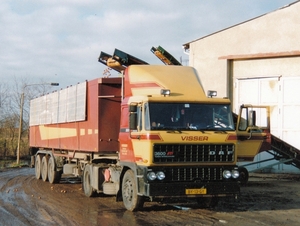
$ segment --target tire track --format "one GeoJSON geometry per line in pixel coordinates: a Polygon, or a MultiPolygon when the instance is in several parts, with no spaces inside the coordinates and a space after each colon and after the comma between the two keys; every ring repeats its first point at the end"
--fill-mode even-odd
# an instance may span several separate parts
{"type": "Polygon", "coordinates": [[[69,225],[73,226],[82,225],[121,225],[136,226],[159,225],[180,226],[184,225],[188,226],[195,225],[214,225],[218,226],[229,225],[270,225],[274,226],[279,225],[299,225],[300,186],[299,182],[300,178],[296,178],[284,180],[262,179],[250,182],[248,185],[241,188],[242,193],[239,199],[235,201],[231,199],[221,201],[217,207],[213,209],[201,209],[197,207],[196,203],[179,203],[175,205],[159,203],[145,203],[144,209],[138,212],[132,212],[126,211],[121,202],[116,202],[114,196],[109,196],[101,195],[101,197],[89,198],[85,197],[82,191],[81,185],[68,178],[63,178],[59,184],[52,184],[35,179],[34,173],[34,169],[28,168],[21,168],[15,169],[0,171],[0,225],[8,226],[39,225],[69,225]]]}

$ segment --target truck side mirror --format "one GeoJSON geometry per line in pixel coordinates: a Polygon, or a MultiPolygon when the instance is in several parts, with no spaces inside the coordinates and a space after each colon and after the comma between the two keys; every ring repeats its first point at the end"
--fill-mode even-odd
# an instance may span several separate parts
{"type": "Polygon", "coordinates": [[[252,110],[250,111],[249,112],[249,127],[255,127],[256,125],[256,111],[252,110]]]}
{"type": "Polygon", "coordinates": [[[261,131],[261,129],[256,126],[256,111],[252,110],[250,111],[249,112],[249,120],[248,124],[249,122],[248,130],[250,133],[250,137],[247,138],[248,140],[252,138],[252,133],[262,132],[261,131]]]}

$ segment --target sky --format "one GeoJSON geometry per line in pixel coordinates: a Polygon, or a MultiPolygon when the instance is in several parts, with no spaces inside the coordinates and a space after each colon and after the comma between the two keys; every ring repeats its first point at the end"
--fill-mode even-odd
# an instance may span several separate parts
{"type": "MultiPolygon", "coordinates": [[[[184,65],[188,64],[188,56],[183,51],[182,46],[186,43],[234,25],[278,9],[288,4],[295,2],[295,0],[175,0],[112,0],[106,1],[97,0],[0,0],[0,78],[3,84],[16,79],[25,80],[27,84],[34,84],[40,82],[55,82],[60,83],[60,88],[64,88],[70,85],[104,76],[105,66],[97,61],[101,51],[112,54],[115,48],[119,49],[151,64],[163,64],[150,50],[152,46],[161,46],[173,55],[176,59],[181,60],[184,65]]],[[[116,75],[115,71],[111,71],[112,76],[116,75]]]]}

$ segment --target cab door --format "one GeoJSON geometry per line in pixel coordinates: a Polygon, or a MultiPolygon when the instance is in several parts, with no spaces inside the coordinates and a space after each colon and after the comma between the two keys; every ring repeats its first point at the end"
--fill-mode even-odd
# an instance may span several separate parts
{"type": "Polygon", "coordinates": [[[270,112],[268,106],[241,105],[238,117],[237,118],[236,130],[237,134],[237,160],[240,162],[246,162],[253,161],[254,157],[259,153],[263,151],[271,150],[270,133],[270,112]]]}

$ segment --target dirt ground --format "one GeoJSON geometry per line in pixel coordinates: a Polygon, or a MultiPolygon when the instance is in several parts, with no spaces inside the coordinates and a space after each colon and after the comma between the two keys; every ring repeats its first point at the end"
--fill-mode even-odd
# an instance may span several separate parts
{"type": "Polygon", "coordinates": [[[133,213],[125,210],[122,202],[115,202],[115,197],[111,196],[106,196],[91,198],[85,197],[82,191],[81,184],[76,180],[65,178],[58,184],[53,185],[34,178],[34,169],[28,168],[20,168],[18,169],[12,169],[0,170],[0,225],[105,225],[126,225],[130,226],[139,225],[145,226],[146,225],[223,225],[241,225],[245,226],[250,225],[287,225],[291,226],[300,224],[300,175],[291,175],[251,174],[249,183],[241,188],[241,193],[238,200],[228,199],[221,200],[218,206],[212,209],[201,209],[197,207],[195,203],[178,203],[175,205],[159,203],[145,203],[145,208],[141,211],[133,213]]]}

